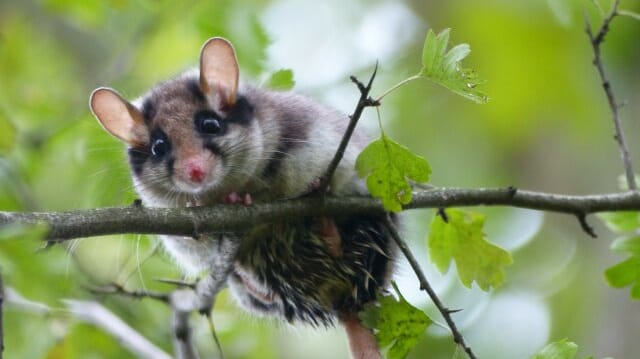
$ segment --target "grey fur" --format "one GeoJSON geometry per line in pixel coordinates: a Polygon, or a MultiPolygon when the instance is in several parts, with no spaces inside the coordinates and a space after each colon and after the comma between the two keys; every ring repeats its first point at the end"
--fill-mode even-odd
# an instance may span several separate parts
{"type": "MultiPolygon", "coordinates": [[[[292,198],[308,193],[326,170],[337,148],[348,123],[348,117],[304,96],[290,92],[270,91],[247,85],[240,86],[233,106],[220,105],[221,94],[209,93],[201,88],[199,71],[190,71],[157,86],[133,103],[144,123],[144,128],[136,127],[137,137],[151,143],[130,143],[129,152],[134,184],[145,205],[156,207],[177,207],[219,204],[229,193],[250,194],[254,201],[270,201],[292,198]],[[221,123],[219,134],[203,134],[198,130],[196,113],[211,112],[221,123]],[[202,181],[189,181],[189,163],[194,158],[207,170],[202,181]],[[151,154],[154,138],[159,132],[170,145],[162,156],[151,154]]],[[[310,218],[248,229],[242,233],[207,233],[196,238],[160,236],[166,251],[189,277],[206,273],[219,278],[231,272],[228,282],[234,295],[245,308],[262,314],[277,315],[289,321],[299,320],[313,324],[329,324],[337,314],[358,311],[363,304],[374,299],[378,289],[386,286],[391,270],[394,249],[378,217],[331,218],[338,232],[339,255],[331,252],[327,239],[315,231],[321,220],[310,218]]],[[[366,188],[354,170],[355,161],[367,138],[356,131],[330,183],[330,192],[334,195],[366,194],[366,188]]]]}

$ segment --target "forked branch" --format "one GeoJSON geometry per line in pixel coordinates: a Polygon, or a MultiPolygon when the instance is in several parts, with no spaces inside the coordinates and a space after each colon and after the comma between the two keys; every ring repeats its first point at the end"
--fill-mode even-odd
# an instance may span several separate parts
{"type": "Polygon", "coordinates": [[[613,89],[605,71],[601,55],[601,46],[610,29],[610,25],[612,21],[618,14],[618,10],[619,0],[614,0],[612,7],[608,15],[604,18],[602,23],[596,33],[593,32],[589,17],[585,12],[586,32],[588,36],[593,50],[594,56],[593,63],[597,70],[611,110],[615,133],[614,138],[618,144],[623,162],[624,166],[626,179],[629,190],[636,191],[638,189],[633,168],[631,157],[625,140],[620,117],[619,112],[621,105],[617,101],[614,95],[613,89]]]}

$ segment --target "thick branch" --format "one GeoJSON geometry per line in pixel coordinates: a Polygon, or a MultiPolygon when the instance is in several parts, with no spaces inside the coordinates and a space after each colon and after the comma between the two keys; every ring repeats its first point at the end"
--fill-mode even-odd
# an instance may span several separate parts
{"type": "MultiPolygon", "coordinates": [[[[257,203],[249,207],[237,205],[218,205],[210,207],[170,208],[146,208],[138,206],[115,208],[103,208],[79,211],[61,212],[0,212],[0,224],[29,224],[46,223],[50,228],[47,238],[54,241],[102,235],[131,233],[194,236],[203,233],[246,228],[250,224],[289,220],[306,216],[370,214],[380,215],[386,213],[379,200],[367,197],[319,198],[304,198],[271,203],[257,203]]],[[[640,193],[632,191],[620,193],[578,196],[553,194],[529,191],[517,191],[512,188],[476,189],[447,188],[415,192],[412,200],[404,209],[479,206],[507,206],[563,213],[579,216],[606,211],[640,211],[640,193]]]]}
{"type": "Polygon", "coordinates": [[[115,337],[122,345],[139,358],[160,359],[170,359],[171,357],[146,339],[138,332],[129,326],[113,313],[97,302],[74,300],[65,300],[70,311],[78,318],[99,328],[115,337]]]}
{"type": "Polygon", "coordinates": [[[619,111],[620,106],[615,98],[613,90],[605,71],[601,56],[601,45],[604,41],[605,37],[609,31],[611,21],[618,14],[617,9],[620,0],[614,0],[612,8],[608,15],[604,20],[597,32],[594,34],[591,28],[589,18],[585,13],[586,31],[593,49],[594,55],[593,63],[597,70],[611,110],[615,133],[614,137],[618,144],[624,165],[628,188],[631,190],[637,190],[637,186],[631,160],[630,154],[625,140],[620,118],[619,111]]]}

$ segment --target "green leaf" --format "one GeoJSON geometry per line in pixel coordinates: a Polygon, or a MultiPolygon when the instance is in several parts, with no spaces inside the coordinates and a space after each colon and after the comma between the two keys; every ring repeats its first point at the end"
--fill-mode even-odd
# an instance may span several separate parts
{"type": "Polygon", "coordinates": [[[578,347],[575,343],[567,341],[567,339],[562,339],[562,340],[555,342],[549,344],[542,349],[538,354],[534,355],[531,359],[574,359],[577,353],[578,347]]]}
{"type": "Polygon", "coordinates": [[[267,87],[278,90],[287,90],[291,89],[295,85],[295,81],[293,75],[292,69],[281,69],[271,74],[271,75],[267,81],[266,84],[267,87]]]}
{"type": "Polygon", "coordinates": [[[622,212],[614,212],[598,213],[597,216],[603,220],[609,229],[613,231],[618,233],[629,232],[634,230],[640,228],[640,212],[634,211],[624,211],[622,212]]]}
{"type": "Polygon", "coordinates": [[[612,251],[621,252],[625,252],[629,253],[633,255],[640,256],[640,236],[633,236],[629,237],[622,237],[617,239],[612,243],[610,247],[612,251]]]}
{"type": "MultiPolygon", "coordinates": [[[[611,250],[618,252],[628,253],[632,255],[625,260],[607,269],[604,274],[606,279],[610,286],[617,288],[621,288],[631,286],[630,296],[634,299],[640,300],[640,236],[636,235],[631,235],[618,238],[611,245],[611,250]]],[[[608,228],[617,233],[627,233],[637,231],[640,227],[640,212],[635,211],[624,211],[626,212],[600,213],[597,215],[604,221],[608,228]]]]}
{"type": "Polygon", "coordinates": [[[394,283],[392,283],[399,299],[397,299],[392,295],[379,297],[377,303],[368,303],[359,314],[360,319],[365,326],[374,330],[378,343],[381,348],[389,347],[387,354],[387,358],[392,359],[398,359],[405,358],[413,347],[417,344],[418,340],[423,336],[426,329],[433,321],[422,311],[414,307],[405,300],[394,283]]]}
{"type": "Polygon", "coordinates": [[[367,178],[367,187],[372,196],[381,199],[386,210],[397,212],[402,210],[402,205],[410,202],[412,194],[409,179],[418,182],[427,182],[431,173],[431,168],[426,159],[413,153],[407,148],[392,140],[383,134],[380,138],[372,142],[360,153],[355,164],[358,175],[362,178],[367,178]]]}
{"type": "Polygon", "coordinates": [[[470,359],[468,355],[465,351],[460,345],[456,345],[454,354],[452,358],[453,359],[470,359]]]}
{"type": "Polygon", "coordinates": [[[483,290],[487,291],[492,287],[496,288],[504,282],[505,278],[504,267],[510,265],[513,261],[509,252],[487,241],[483,232],[484,218],[482,214],[456,209],[446,209],[447,223],[439,216],[434,216],[431,226],[428,242],[431,259],[441,273],[446,273],[453,259],[456,264],[459,278],[464,285],[470,288],[474,280],[483,290]]]}
{"type": "Polygon", "coordinates": [[[640,257],[633,256],[609,268],[605,272],[605,277],[610,285],[617,288],[621,288],[633,284],[638,285],[638,281],[640,280],[640,257]]]}
{"type": "Polygon", "coordinates": [[[488,99],[487,95],[476,87],[485,82],[479,79],[475,71],[462,68],[459,63],[471,52],[469,45],[464,43],[455,46],[446,52],[448,46],[450,29],[446,29],[442,31],[437,35],[430,29],[427,35],[424,45],[422,55],[422,68],[419,75],[427,78],[459,95],[478,103],[486,103],[488,99]]]}
{"type": "Polygon", "coordinates": [[[9,152],[14,146],[16,141],[16,130],[12,123],[7,119],[1,116],[0,117],[0,154],[9,152]]]}

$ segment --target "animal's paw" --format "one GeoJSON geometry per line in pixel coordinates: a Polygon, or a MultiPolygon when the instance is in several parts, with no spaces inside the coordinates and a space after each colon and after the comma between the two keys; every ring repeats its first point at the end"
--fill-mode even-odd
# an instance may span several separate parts
{"type": "Polygon", "coordinates": [[[250,194],[249,193],[239,194],[236,192],[231,192],[231,193],[227,195],[223,198],[223,202],[229,204],[241,204],[247,206],[253,205],[252,204],[252,198],[250,194]]]}

